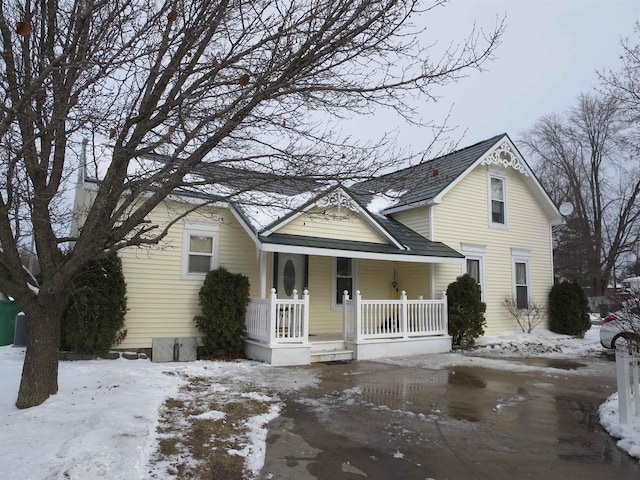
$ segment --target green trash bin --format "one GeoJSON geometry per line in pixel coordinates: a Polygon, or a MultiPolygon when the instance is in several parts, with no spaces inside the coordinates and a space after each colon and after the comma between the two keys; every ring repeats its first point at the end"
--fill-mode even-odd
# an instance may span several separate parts
{"type": "Polygon", "coordinates": [[[609,314],[609,304],[599,304],[599,310],[600,316],[602,319],[606,318],[609,314]]]}
{"type": "Polygon", "coordinates": [[[20,308],[15,301],[7,300],[0,300],[0,346],[3,346],[13,344],[14,338],[15,321],[16,315],[20,312],[20,308]]]}

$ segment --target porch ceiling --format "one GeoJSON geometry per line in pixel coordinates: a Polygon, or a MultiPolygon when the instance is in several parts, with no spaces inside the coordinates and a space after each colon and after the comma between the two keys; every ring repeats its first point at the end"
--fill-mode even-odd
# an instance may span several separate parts
{"type": "Polygon", "coordinates": [[[434,242],[422,237],[419,242],[414,240],[403,251],[392,245],[385,244],[316,237],[273,233],[267,237],[260,237],[263,250],[275,252],[302,253],[323,256],[347,256],[355,258],[365,258],[411,262],[428,263],[460,263],[464,259],[463,255],[441,242],[434,242]]]}

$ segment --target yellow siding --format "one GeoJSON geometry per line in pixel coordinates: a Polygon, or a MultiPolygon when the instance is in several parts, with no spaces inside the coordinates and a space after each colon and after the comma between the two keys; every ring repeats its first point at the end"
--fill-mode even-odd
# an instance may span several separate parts
{"type": "MultiPolygon", "coordinates": [[[[443,242],[460,251],[462,243],[486,245],[485,258],[485,289],[487,308],[486,315],[488,326],[486,334],[495,334],[518,327],[503,306],[504,297],[513,295],[511,248],[530,250],[531,296],[536,303],[546,305],[548,292],[552,284],[552,255],[550,229],[548,219],[523,181],[521,174],[511,168],[506,168],[507,220],[508,228],[489,227],[488,170],[487,166],[480,166],[469,174],[444,197],[442,203],[433,207],[434,240],[443,242]]],[[[438,265],[436,291],[444,290],[462,271],[459,267],[438,265]]]]}
{"type": "Polygon", "coordinates": [[[364,299],[388,299],[399,298],[399,292],[397,295],[391,285],[394,278],[394,271],[395,263],[386,261],[376,261],[360,259],[357,262],[356,290],[360,290],[361,294],[364,299]]]}
{"type": "Polygon", "coordinates": [[[276,231],[279,233],[306,236],[378,243],[388,243],[388,241],[383,237],[370,225],[356,213],[343,207],[339,212],[337,208],[323,209],[315,208],[299,216],[276,231]]]}
{"type": "MultiPolygon", "coordinates": [[[[357,259],[355,266],[355,290],[360,290],[363,299],[399,299],[401,290],[405,290],[410,299],[416,299],[421,295],[425,298],[429,298],[430,284],[429,285],[430,266],[426,264],[413,264],[357,259]],[[397,273],[398,291],[393,290],[394,268],[397,273]]],[[[317,257],[313,256],[309,258],[310,324],[310,332],[314,334],[343,332],[343,311],[341,307],[333,307],[333,284],[332,257],[317,257]]]]}
{"type": "MultiPolygon", "coordinates": [[[[398,263],[398,291],[405,290],[409,299],[416,299],[420,297],[427,299],[431,299],[431,269],[434,265],[424,264],[398,263]]],[[[441,298],[440,292],[436,291],[435,298],[441,298]]]]}
{"type": "MultiPolygon", "coordinates": [[[[192,318],[199,313],[198,294],[203,280],[182,279],[182,263],[183,221],[179,220],[170,230],[167,236],[159,246],[147,248],[127,248],[120,252],[127,286],[128,308],[126,319],[127,337],[120,348],[149,348],[153,337],[168,337],[199,336],[192,318]]],[[[233,272],[242,273],[249,277],[252,296],[259,296],[259,258],[254,243],[229,211],[209,209],[200,214],[189,214],[189,220],[219,221],[218,263],[233,272]]],[[[163,225],[182,209],[181,205],[174,203],[157,207],[148,218],[163,225]]]]}
{"type": "Polygon", "coordinates": [[[343,332],[343,310],[340,308],[332,308],[332,299],[334,294],[332,288],[332,257],[321,257],[311,256],[309,260],[310,328],[310,334],[332,333],[343,332]]]}
{"type": "Polygon", "coordinates": [[[397,213],[392,215],[394,219],[395,219],[429,239],[430,237],[430,222],[429,211],[430,207],[420,207],[418,208],[397,213]]]}

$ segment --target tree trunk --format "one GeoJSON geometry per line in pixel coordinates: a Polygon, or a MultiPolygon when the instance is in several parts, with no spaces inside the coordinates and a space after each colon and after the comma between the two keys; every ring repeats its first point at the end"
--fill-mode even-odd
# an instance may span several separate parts
{"type": "Polygon", "coordinates": [[[26,316],[28,333],[27,347],[26,352],[16,406],[21,409],[33,407],[41,404],[51,395],[56,394],[58,390],[58,354],[61,326],[61,313],[53,301],[47,305],[40,305],[23,308],[26,316]]]}

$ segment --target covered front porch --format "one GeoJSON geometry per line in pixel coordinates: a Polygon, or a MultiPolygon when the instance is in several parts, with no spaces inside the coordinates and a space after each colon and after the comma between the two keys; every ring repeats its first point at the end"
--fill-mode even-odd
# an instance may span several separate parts
{"type": "Polygon", "coordinates": [[[367,299],[357,290],[351,299],[347,291],[343,292],[342,319],[342,332],[310,334],[310,293],[305,289],[300,296],[295,289],[291,299],[279,298],[275,289],[271,289],[268,299],[251,299],[246,313],[245,350],[248,357],[275,365],[305,365],[314,362],[345,360],[361,360],[415,354],[445,352],[451,350],[451,338],[448,334],[447,311],[447,299],[443,292],[441,299],[408,299],[405,291],[401,292],[399,299],[367,299]]]}
{"type": "Polygon", "coordinates": [[[431,241],[398,222],[369,214],[352,201],[343,198],[336,207],[318,205],[305,213],[285,219],[262,232],[257,239],[259,262],[259,287],[252,291],[260,296],[250,300],[246,317],[245,352],[248,357],[275,365],[303,365],[318,361],[371,359],[383,357],[450,351],[451,347],[447,321],[447,302],[441,280],[460,273],[465,260],[463,255],[443,243],[431,241]]]}

